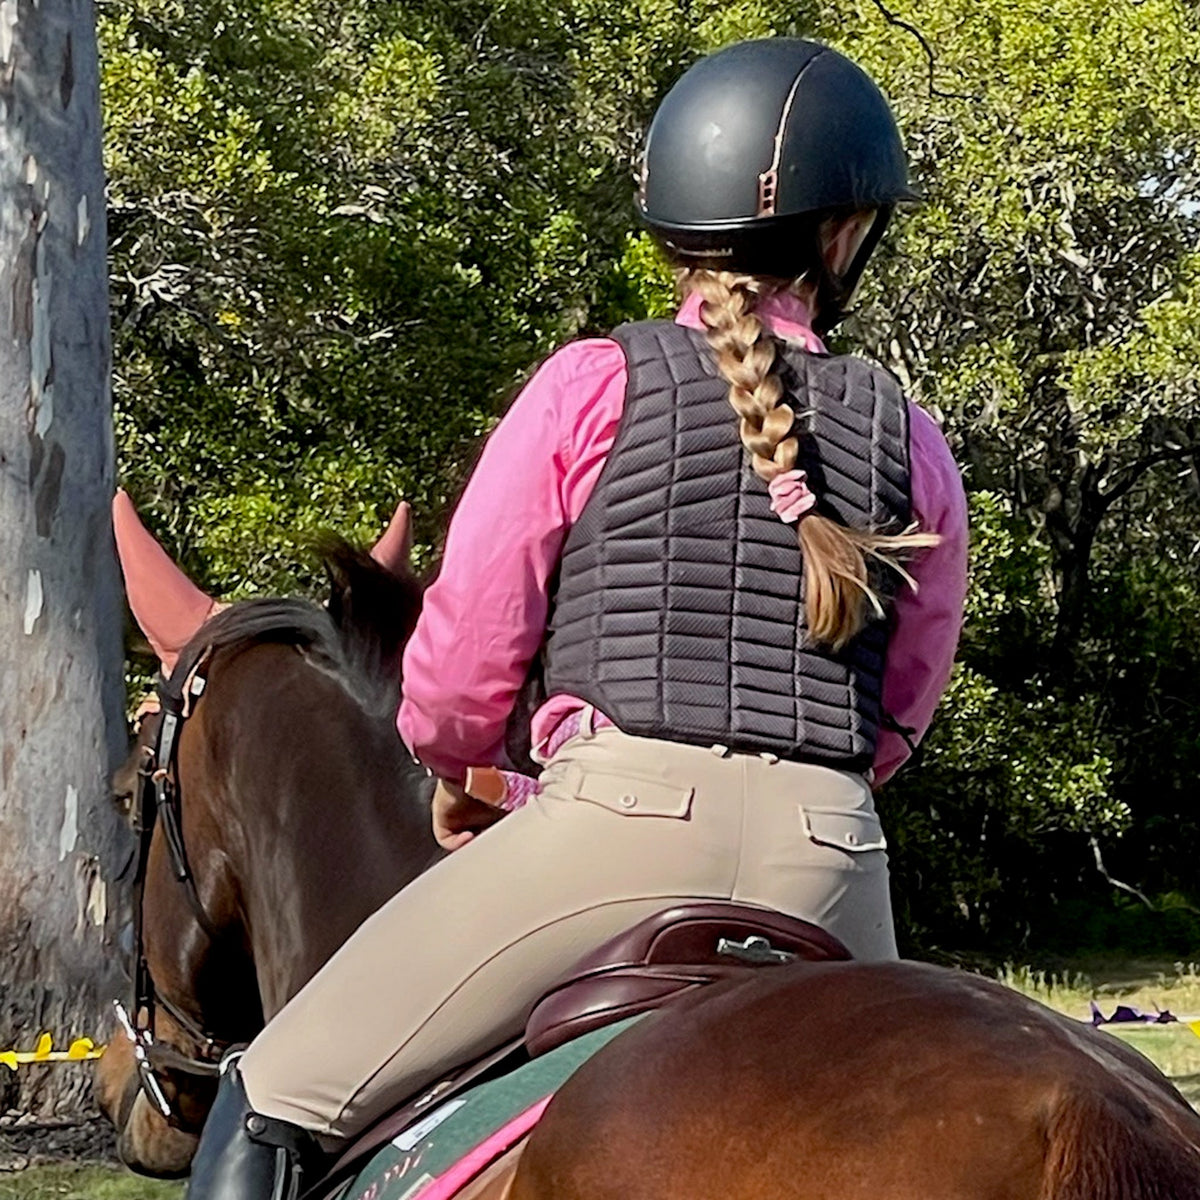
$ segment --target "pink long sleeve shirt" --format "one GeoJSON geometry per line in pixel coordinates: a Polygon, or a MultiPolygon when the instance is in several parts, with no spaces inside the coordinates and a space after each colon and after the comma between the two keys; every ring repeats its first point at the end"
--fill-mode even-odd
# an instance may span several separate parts
{"type": "MultiPolygon", "coordinates": [[[[610,339],[587,339],[565,345],[543,363],[490,436],[450,524],[441,573],[426,594],[423,611],[404,656],[404,695],[397,720],[401,738],[420,761],[444,778],[461,782],[468,767],[502,763],[505,725],[547,628],[550,584],[566,534],[583,511],[614,442],[625,402],[627,375],[622,348],[610,339]]],[[[967,508],[959,471],[938,426],[926,412],[910,404],[910,471],[913,516],[923,530],[941,533],[942,541],[909,564],[919,590],[902,586],[896,595],[883,686],[883,706],[916,743],[924,735],[948,680],[961,627],[966,588],[967,508]]],[[[769,299],[758,311],[772,333],[816,353],[824,350],[803,303],[788,294],[769,299]]],[[[901,736],[889,730],[880,730],[873,772],[876,787],[894,773],[911,752],[901,736]]],[[[583,706],[579,698],[554,696],[535,714],[532,733],[535,745],[548,739],[560,722],[583,706]]],[[[701,330],[700,296],[693,294],[676,315],[677,323],[701,330]]]]}

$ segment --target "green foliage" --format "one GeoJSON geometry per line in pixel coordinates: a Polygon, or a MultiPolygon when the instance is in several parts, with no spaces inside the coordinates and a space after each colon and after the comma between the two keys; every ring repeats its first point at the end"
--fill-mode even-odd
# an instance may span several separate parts
{"type": "Polygon", "coordinates": [[[923,31],[936,60],[871,2],[783,4],[775,0],[530,0],[526,3],[346,0],[104,0],[100,14],[110,189],[119,445],[125,482],[161,537],[203,584],[226,596],[314,587],[306,545],[322,525],[369,540],[402,495],[415,504],[421,555],[429,559],[478,440],[539,358],[564,338],[672,310],[672,275],[632,219],[631,182],[640,132],[657,99],[696,55],[740,37],[770,33],[819,35],[864,63],[894,101],[926,203],[897,220],[843,337],[883,360],[944,423],[972,490],[973,577],[960,666],[921,766],[880,796],[896,848],[897,897],[911,936],[928,945],[1042,937],[1054,913],[1110,891],[1094,867],[1093,838],[1113,873],[1155,893],[1194,894],[1200,823],[1190,800],[1200,768],[1200,378],[1200,143],[1200,9],[1176,0],[939,0],[888,7],[923,31]]]}
{"type": "Polygon", "coordinates": [[[969,516],[971,532],[970,589],[967,599],[962,650],[974,663],[988,662],[992,673],[1000,672],[1013,649],[1025,646],[1031,653],[1048,634],[1052,618],[1051,571],[1050,555],[1043,544],[1029,536],[1028,526],[1005,496],[997,492],[977,491],[969,496],[969,516]]]}
{"type": "Polygon", "coordinates": [[[627,234],[620,256],[602,281],[597,307],[601,327],[614,326],[623,321],[661,319],[673,314],[677,301],[674,273],[647,233],[627,234]]]}
{"type": "Polygon", "coordinates": [[[1096,868],[1092,840],[1112,873],[1155,897],[1179,889],[1195,898],[1194,859],[1200,839],[1193,803],[1200,660],[1197,451],[1200,441],[1195,337],[1200,319],[1194,260],[1200,202],[1197,150],[1198,16],[1194,5],[1054,0],[1050,3],[978,4],[940,1],[898,14],[917,23],[935,50],[934,95],[916,79],[928,66],[918,45],[869,20],[836,40],[861,58],[895,96],[928,202],[904,221],[866,291],[856,331],[944,420],[973,492],[973,576],[961,664],[922,767],[884,792],[900,845],[896,891],[913,935],[928,945],[1062,938],[1071,911],[1077,938],[1084,913],[1108,912],[1129,936],[1128,904],[1141,908],[1144,928],[1171,925],[1113,891],[1096,868]]]}
{"type": "Polygon", "coordinates": [[[945,713],[923,750],[919,764],[887,789],[884,803],[895,849],[895,894],[908,938],[917,945],[1011,946],[1044,921],[1047,897],[1078,887],[1082,863],[1072,848],[1081,835],[1120,836],[1129,826],[1131,811],[1112,791],[1115,748],[1103,728],[1094,699],[1071,706],[1039,679],[1018,690],[1004,691],[968,667],[958,667],[944,702],[945,713]]]}
{"type": "Polygon", "coordinates": [[[920,752],[919,762],[882,793],[896,848],[896,895],[908,936],[919,944],[1014,944],[1042,920],[1048,887],[1078,886],[1081,861],[1070,847],[1089,836],[1120,837],[1129,827],[1133,813],[1113,787],[1119,748],[1107,727],[1101,696],[1064,697],[1040,652],[1054,624],[1048,552],[1035,541],[1005,498],[989,491],[971,495],[972,540],[971,585],[959,663],[943,704],[943,715],[920,752]]]}

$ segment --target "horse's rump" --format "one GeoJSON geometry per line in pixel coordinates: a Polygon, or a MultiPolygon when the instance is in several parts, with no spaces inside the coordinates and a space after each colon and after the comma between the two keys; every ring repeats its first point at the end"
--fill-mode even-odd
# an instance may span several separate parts
{"type": "Polygon", "coordinates": [[[753,1200],[956,1200],[973,1196],[1032,1200],[1200,1200],[1200,1121],[1165,1078],[1105,1036],[992,983],[957,972],[913,963],[784,965],[738,985],[720,985],[640,1023],[580,1069],[555,1096],[523,1155],[508,1200],[684,1200],[718,1194],[753,1200]]]}

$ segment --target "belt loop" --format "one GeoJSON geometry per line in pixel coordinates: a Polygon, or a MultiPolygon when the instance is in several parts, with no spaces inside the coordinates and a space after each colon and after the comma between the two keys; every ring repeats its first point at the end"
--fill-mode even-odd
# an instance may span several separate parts
{"type": "Polygon", "coordinates": [[[595,709],[593,705],[586,703],[580,713],[580,735],[586,738],[591,738],[595,733],[594,725],[595,709]]]}

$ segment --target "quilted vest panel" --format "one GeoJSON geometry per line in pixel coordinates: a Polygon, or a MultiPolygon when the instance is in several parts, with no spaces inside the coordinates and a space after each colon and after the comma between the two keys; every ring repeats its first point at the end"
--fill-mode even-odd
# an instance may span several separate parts
{"type": "MultiPolygon", "coordinates": [[[[626,353],[629,386],[617,437],[592,495],[565,541],[544,654],[546,694],[572,694],[592,703],[627,733],[701,745],[713,744],[860,771],[871,765],[878,733],[888,624],[877,620],[837,654],[808,643],[802,592],[802,558],[794,525],[785,525],[770,510],[766,486],[750,469],[723,381],[703,334],[668,321],[624,325],[613,334],[626,353]]],[[[892,375],[857,358],[818,356],[784,345],[777,366],[801,436],[799,466],[806,470],[821,512],[848,526],[899,529],[910,521],[907,405],[892,375]]]]}

